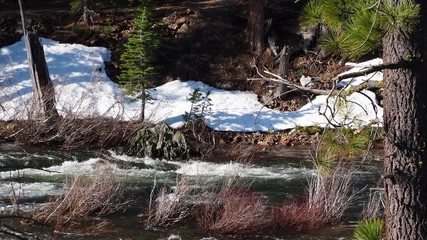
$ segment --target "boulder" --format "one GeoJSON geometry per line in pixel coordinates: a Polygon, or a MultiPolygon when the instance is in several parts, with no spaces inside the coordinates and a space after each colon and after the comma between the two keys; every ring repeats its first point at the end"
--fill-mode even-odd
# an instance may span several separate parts
{"type": "Polygon", "coordinates": [[[190,150],[185,137],[183,133],[178,131],[176,132],[166,124],[162,123],[151,127],[145,127],[138,131],[135,137],[131,140],[129,146],[125,149],[126,154],[132,155],[140,157],[147,157],[163,159],[174,160],[179,159],[184,160],[189,158],[189,154],[190,150]]]}

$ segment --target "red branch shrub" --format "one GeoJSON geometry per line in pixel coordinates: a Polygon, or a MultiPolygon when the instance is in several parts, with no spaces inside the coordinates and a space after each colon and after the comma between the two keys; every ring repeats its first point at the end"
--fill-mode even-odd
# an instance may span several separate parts
{"type": "Polygon", "coordinates": [[[306,201],[291,201],[289,202],[285,202],[280,206],[274,207],[271,209],[274,220],[274,225],[279,228],[294,231],[298,231],[314,229],[322,226],[325,218],[325,213],[323,209],[318,206],[314,207],[310,207],[306,201]]]}
{"type": "Polygon", "coordinates": [[[229,234],[248,235],[262,232],[266,230],[272,223],[272,219],[269,215],[265,196],[255,194],[246,190],[225,187],[219,194],[217,200],[204,205],[203,206],[198,219],[199,224],[204,230],[220,234],[229,234]]]}

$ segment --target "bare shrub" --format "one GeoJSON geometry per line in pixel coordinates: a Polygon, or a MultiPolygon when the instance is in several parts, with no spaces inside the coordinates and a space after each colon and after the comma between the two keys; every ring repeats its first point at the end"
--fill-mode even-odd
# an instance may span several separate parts
{"type": "Polygon", "coordinates": [[[119,145],[126,144],[137,131],[142,127],[144,123],[138,122],[133,122],[121,121],[117,119],[97,117],[99,118],[80,119],[74,118],[63,118],[58,122],[57,133],[56,135],[58,140],[62,143],[63,147],[68,148],[84,147],[89,145],[99,147],[115,146],[119,145]]]}
{"type": "Polygon", "coordinates": [[[320,169],[317,169],[317,174],[309,179],[307,188],[308,192],[307,198],[300,201],[289,201],[285,202],[281,205],[272,208],[272,214],[274,217],[274,225],[280,228],[288,229],[298,231],[313,229],[339,222],[343,215],[350,205],[353,199],[357,196],[358,192],[353,189],[352,185],[353,173],[352,169],[345,169],[344,166],[338,165],[339,166],[331,170],[326,174],[321,174],[320,169]]]}
{"type": "Polygon", "coordinates": [[[261,195],[257,195],[241,187],[234,187],[242,183],[238,183],[232,178],[227,180],[227,183],[220,190],[207,187],[197,189],[192,187],[189,178],[182,177],[177,180],[176,187],[171,190],[163,186],[155,198],[154,197],[153,191],[148,212],[148,216],[145,222],[148,228],[169,226],[186,220],[195,218],[203,229],[207,231],[222,234],[253,234],[266,229],[271,222],[272,218],[268,217],[269,213],[265,196],[261,195]]]}
{"type": "Polygon", "coordinates": [[[216,201],[212,201],[202,205],[197,217],[199,225],[206,231],[222,234],[231,234],[248,235],[262,232],[271,224],[272,219],[269,215],[268,209],[265,196],[256,194],[245,189],[233,188],[225,186],[218,195],[216,201]]]}
{"type": "Polygon", "coordinates": [[[76,176],[66,182],[64,195],[54,197],[50,199],[46,206],[35,212],[33,218],[50,225],[56,230],[69,229],[77,229],[81,230],[94,231],[103,229],[108,223],[107,221],[99,221],[92,217],[102,217],[116,212],[123,209],[126,204],[123,198],[125,188],[118,177],[115,176],[110,167],[99,167],[93,177],[81,176],[76,176]],[[90,226],[85,228],[82,226],[90,226]]]}
{"type": "Polygon", "coordinates": [[[166,187],[162,187],[157,195],[155,200],[153,192],[156,186],[154,184],[152,193],[150,197],[150,203],[148,211],[148,216],[145,223],[148,228],[152,228],[158,226],[165,227],[181,221],[189,217],[193,214],[193,204],[198,201],[195,199],[196,195],[194,191],[191,187],[188,178],[182,177],[177,179],[175,189],[170,190],[166,187]]]}
{"type": "Polygon", "coordinates": [[[314,207],[310,207],[306,200],[300,201],[286,201],[280,206],[273,207],[271,210],[274,221],[275,226],[280,228],[294,231],[298,231],[314,229],[318,228],[322,226],[325,213],[322,208],[318,206],[314,207]]]}
{"type": "Polygon", "coordinates": [[[379,188],[373,188],[375,189],[370,189],[369,198],[367,202],[365,204],[361,214],[361,219],[364,220],[378,218],[382,219],[384,214],[384,195],[383,190],[385,189],[379,188]]]}
{"type": "Polygon", "coordinates": [[[7,127],[0,129],[0,134],[7,139],[13,139],[23,143],[37,143],[52,142],[63,145],[61,146],[67,149],[92,146],[95,147],[102,147],[117,146],[126,144],[131,138],[145,123],[137,122],[122,121],[118,119],[98,117],[85,119],[73,118],[60,118],[57,122],[47,126],[43,123],[35,120],[15,121],[4,122],[2,125],[7,127]]]}
{"type": "Polygon", "coordinates": [[[324,213],[322,219],[318,219],[324,224],[335,223],[341,219],[344,213],[348,208],[358,192],[354,191],[352,184],[354,170],[350,168],[346,170],[345,166],[339,165],[327,174],[322,174],[318,172],[317,175],[310,179],[308,183],[308,205],[310,209],[322,209],[324,213]]]}
{"type": "Polygon", "coordinates": [[[203,120],[197,120],[192,127],[188,127],[182,130],[187,137],[189,144],[195,152],[199,153],[202,156],[207,156],[212,153],[215,147],[217,147],[216,132],[207,126],[203,120]]]}
{"type": "Polygon", "coordinates": [[[238,144],[233,145],[232,149],[227,153],[227,158],[232,159],[233,159],[234,162],[244,164],[249,164],[252,162],[254,155],[257,150],[255,146],[242,143],[238,143],[238,144]]]}

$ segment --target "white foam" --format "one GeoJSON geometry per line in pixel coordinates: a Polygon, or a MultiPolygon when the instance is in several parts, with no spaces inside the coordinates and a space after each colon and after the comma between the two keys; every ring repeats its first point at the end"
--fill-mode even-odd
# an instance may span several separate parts
{"type": "Polygon", "coordinates": [[[62,190],[58,188],[55,184],[46,182],[30,183],[7,182],[2,182],[0,185],[0,196],[5,197],[11,197],[11,198],[15,197],[19,198],[28,197],[33,197],[47,195],[59,194],[62,190]]]}
{"type": "Polygon", "coordinates": [[[155,159],[147,157],[142,158],[130,156],[122,154],[118,154],[114,151],[110,150],[108,151],[111,156],[116,159],[127,162],[132,162],[143,163],[150,166],[154,166],[158,165],[162,163],[162,161],[158,159],[155,159]]]}
{"type": "Polygon", "coordinates": [[[303,167],[297,168],[287,166],[277,167],[264,167],[253,165],[248,165],[237,163],[230,162],[225,164],[195,161],[191,161],[189,162],[180,164],[180,168],[176,172],[176,173],[189,176],[219,176],[223,177],[234,176],[242,177],[259,178],[277,178],[290,179],[294,177],[301,176],[301,174],[305,174],[311,171],[303,167]]]}

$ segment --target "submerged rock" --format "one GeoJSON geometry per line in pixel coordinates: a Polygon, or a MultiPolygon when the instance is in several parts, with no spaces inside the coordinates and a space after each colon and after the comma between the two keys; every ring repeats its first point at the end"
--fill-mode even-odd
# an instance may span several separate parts
{"type": "Polygon", "coordinates": [[[124,151],[130,155],[134,155],[140,157],[147,157],[165,159],[171,160],[176,159],[188,159],[190,150],[185,137],[182,132],[176,132],[171,128],[167,125],[163,123],[164,124],[159,124],[152,127],[146,127],[138,131],[135,137],[131,141],[129,147],[124,151]]]}

